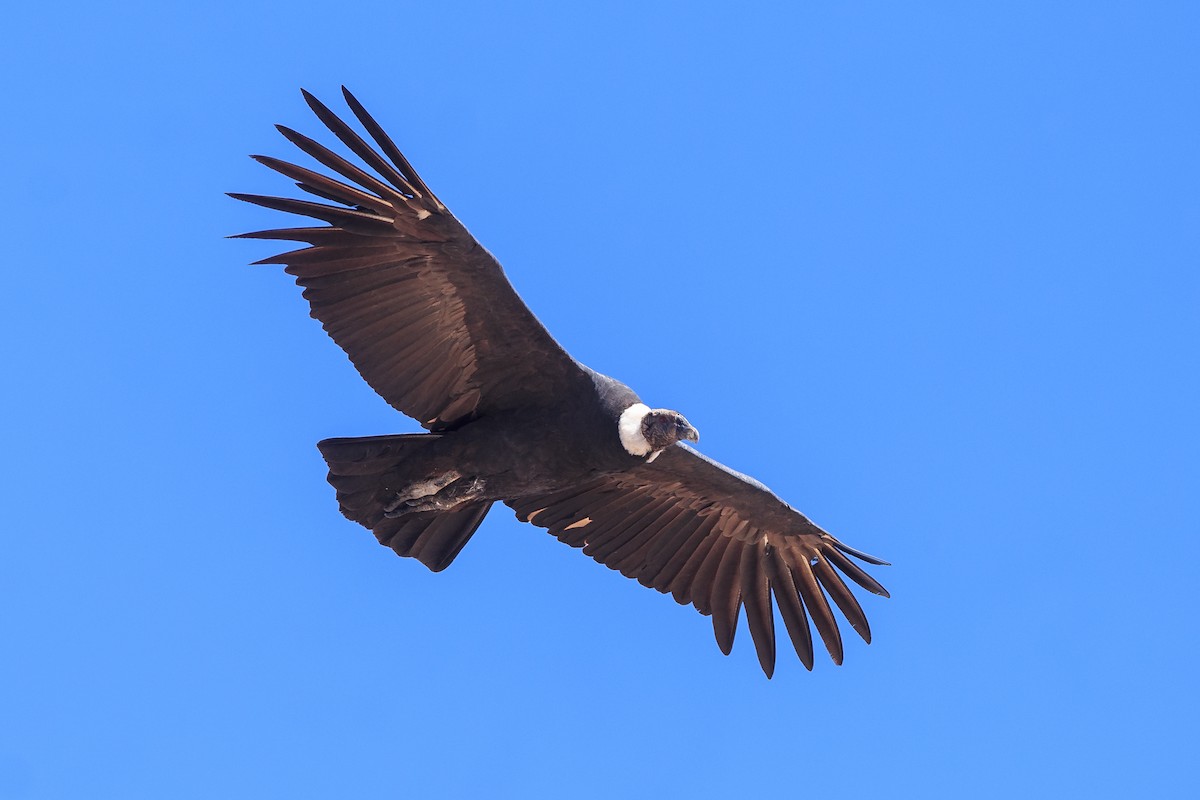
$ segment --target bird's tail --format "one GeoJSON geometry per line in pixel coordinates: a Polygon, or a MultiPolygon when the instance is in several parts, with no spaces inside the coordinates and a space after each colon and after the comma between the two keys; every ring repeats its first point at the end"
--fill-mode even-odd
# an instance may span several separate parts
{"type": "Polygon", "coordinates": [[[447,511],[413,513],[393,518],[385,517],[385,507],[395,499],[397,487],[427,479],[425,474],[406,479],[406,464],[441,436],[434,434],[413,434],[368,437],[325,439],[317,445],[329,468],[328,481],[336,490],[341,512],[348,518],[371,530],[382,544],[391,548],[399,555],[416,558],[435,572],[447,568],[479,526],[491,505],[491,500],[468,503],[447,511]]]}

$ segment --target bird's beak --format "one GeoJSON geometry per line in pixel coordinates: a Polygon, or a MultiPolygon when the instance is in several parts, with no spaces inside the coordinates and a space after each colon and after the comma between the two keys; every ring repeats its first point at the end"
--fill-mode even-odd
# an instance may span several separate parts
{"type": "Polygon", "coordinates": [[[687,425],[682,428],[681,432],[682,434],[681,439],[697,443],[699,442],[699,433],[695,428],[689,425],[687,425]]]}

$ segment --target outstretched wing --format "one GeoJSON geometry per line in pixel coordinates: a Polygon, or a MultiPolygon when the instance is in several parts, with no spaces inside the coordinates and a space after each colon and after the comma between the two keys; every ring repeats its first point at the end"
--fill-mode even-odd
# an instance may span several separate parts
{"type": "Polygon", "coordinates": [[[810,671],[814,663],[809,615],[835,663],[842,662],[842,641],[827,594],[859,635],[870,643],[870,631],[863,610],[840,576],[844,575],[870,592],[888,597],[887,591],[849,557],[878,565],[887,563],[845,546],[781,500],[761,483],[731,470],[680,443],[662,452],[658,458],[626,473],[600,478],[569,490],[508,502],[521,520],[546,528],[562,541],[644,585],[672,595],[681,604],[692,603],[701,613],[712,616],[716,640],[724,653],[730,653],[741,607],[745,605],[749,627],[763,671],[771,677],[776,659],[772,593],[799,658],[810,671]]]}
{"type": "Polygon", "coordinates": [[[588,380],[517,295],[498,264],[427,187],[379,125],[344,87],[347,104],[378,146],[378,152],[317,99],[304,91],[304,98],[323,123],[376,174],[369,173],[320,144],[286,127],[277,126],[288,140],[349,183],[273,158],[254,155],[254,159],[296,181],[299,188],[331,203],[232,193],[236,199],[326,222],[327,226],[290,228],[242,234],[241,238],[277,239],[304,242],[309,246],[257,262],[283,265],[303,289],[313,315],[349,357],[367,383],[390,404],[432,430],[448,430],[485,411],[534,404],[584,388],[588,380]]]}

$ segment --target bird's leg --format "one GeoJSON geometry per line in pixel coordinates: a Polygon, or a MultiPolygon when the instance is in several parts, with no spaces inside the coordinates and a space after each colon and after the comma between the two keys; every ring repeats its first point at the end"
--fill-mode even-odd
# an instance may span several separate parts
{"type": "Polygon", "coordinates": [[[460,478],[461,474],[455,471],[451,471],[427,480],[414,483],[402,490],[396,492],[393,499],[384,506],[386,516],[398,516],[395,512],[407,513],[405,504],[415,500],[435,495],[460,478]]]}
{"type": "Polygon", "coordinates": [[[438,491],[395,501],[385,508],[385,517],[393,518],[412,513],[450,510],[464,503],[477,499],[482,495],[485,484],[484,479],[476,478],[464,478],[448,482],[438,491]]]}

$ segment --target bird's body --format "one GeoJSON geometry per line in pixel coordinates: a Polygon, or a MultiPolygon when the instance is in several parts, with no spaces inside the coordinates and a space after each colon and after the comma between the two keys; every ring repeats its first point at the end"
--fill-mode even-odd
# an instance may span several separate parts
{"type": "Polygon", "coordinates": [[[430,433],[326,440],[319,443],[343,514],[373,531],[381,543],[438,571],[450,564],[496,501],[616,570],[712,616],[719,645],[728,653],[743,605],[763,670],[772,674],[775,655],[773,596],[801,661],[813,666],[808,613],[835,661],[840,663],[842,646],[826,593],[868,642],[866,618],[838,571],[871,592],[887,593],[846,555],[884,564],[841,544],[755,481],[702,456],[682,442],[699,440],[696,431],[677,411],[648,408],[628,386],[577,363],[559,346],[518,297],[496,261],[429,190],[376,122],[347,91],[350,107],[379,147],[378,152],[307,92],[308,103],[327,126],[379,176],[370,174],[305,136],[280,127],[291,142],[357,186],[276,159],[255,158],[296,181],[301,189],[337,205],[254,195],[233,195],[262,206],[321,219],[329,225],[262,231],[245,237],[301,241],[310,246],[259,262],[286,264],[324,327],[349,356],[364,379],[394,407],[418,420],[430,433]]]}
{"type": "MultiPolygon", "coordinates": [[[[469,500],[501,501],[562,490],[603,475],[623,472],[645,460],[626,451],[613,433],[624,410],[639,401],[632,392],[612,379],[593,373],[596,380],[606,383],[611,392],[602,395],[588,390],[550,406],[506,409],[471,420],[441,434],[428,436],[429,443],[403,463],[404,472],[421,480],[459,473],[454,482],[439,490],[439,494],[471,487],[469,500]]],[[[328,456],[338,447],[349,448],[358,440],[327,440],[320,445],[328,456]]],[[[392,480],[386,490],[400,492],[407,488],[392,480]]],[[[414,507],[419,506],[421,498],[437,494],[413,498],[414,507]]],[[[389,437],[375,437],[369,441],[382,442],[389,437]]]]}

